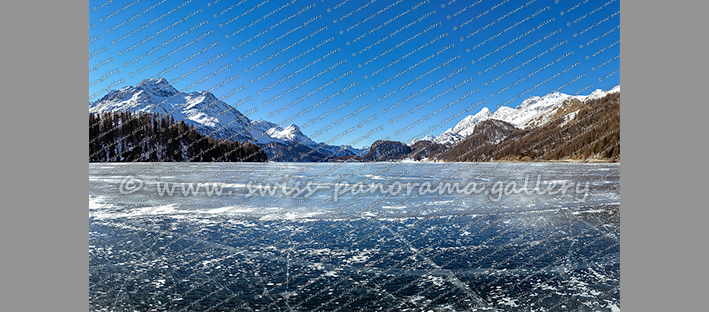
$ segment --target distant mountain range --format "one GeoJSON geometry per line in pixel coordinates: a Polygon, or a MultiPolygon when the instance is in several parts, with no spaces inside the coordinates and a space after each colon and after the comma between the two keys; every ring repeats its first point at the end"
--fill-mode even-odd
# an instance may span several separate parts
{"type": "Polygon", "coordinates": [[[368,154],[361,157],[354,156],[340,157],[336,160],[363,161],[421,160],[436,161],[537,161],[576,160],[611,161],[619,161],[620,153],[620,85],[608,91],[597,90],[588,96],[573,96],[556,92],[541,97],[535,96],[528,99],[515,108],[501,107],[494,113],[485,107],[475,115],[467,116],[454,127],[442,133],[438,137],[427,136],[408,145],[400,142],[388,141],[378,141],[373,144],[368,154]]]}
{"type": "MultiPolygon", "coordinates": [[[[574,154],[563,153],[550,157],[549,153],[537,154],[527,151],[503,152],[504,146],[521,145],[532,137],[539,142],[528,143],[537,151],[548,146],[547,142],[566,143],[538,137],[541,132],[556,136],[559,131],[566,131],[569,144],[576,146],[572,139],[581,136],[586,140],[594,138],[585,128],[595,126],[588,115],[584,121],[579,120],[579,114],[596,114],[598,118],[604,117],[609,112],[618,109],[618,128],[612,139],[603,136],[603,145],[594,149],[607,149],[609,144],[615,144],[612,152],[600,156],[594,153],[581,152],[585,156],[609,158],[619,154],[619,104],[620,84],[608,91],[598,90],[586,96],[569,95],[557,92],[528,98],[515,108],[501,106],[493,113],[487,108],[464,118],[454,127],[447,130],[436,137],[430,135],[409,144],[393,141],[377,141],[368,149],[359,149],[348,146],[337,146],[314,142],[294,124],[284,127],[264,120],[254,121],[245,116],[235,108],[218,99],[211,92],[201,91],[186,93],[178,91],[163,78],[144,80],[134,87],[130,86],[111,91],[99,100],[89,103],[89,113],[124,112],[140,112],[163,115],[170,115],[177,121],[183,121],[204,135],[220,140],[250,142],[262,147],[271,161],[380,161],[409,159],[414,160],[481,161],[505,159],[511,160],[556,159],[579,157],[578,151],[574,154]],[[489,153],[462,152],[461,145],[489,153]],[[490,151],[490,146],[502,145],[494,153],[490,151]],[[513,144],[504,140],[515,140],[513,144]],[[598,108],[589,112],[590,107],[598,108]]],[[[604,130],[610,123],[614,127],[615,121],[602,126],[604,130]]],[[[567,150],[557,146],[555,150],[567,150]]]]}
{"type": "Polygon", "coordinates": [[[558,108],[562,107],[565,102],[574,99],[584,102],[602,98],[608,94],[616,93],[620,93],[620,84],[608,91],[597,90],[587,96],[579,96],[569,95],[557,92],[548,94],[541,97],[537,96],[533,96],[525,100],[518,106],[514,109],[506,106],[502,106],[493,113],[487,108],[483,108],[481,111],[474,115],[467,116],[462,120],[453,128],[447,130],[435,138],[429,137],[423,138],[423,140],[429,140],[441,144],[449,145],[462,140],[471,135],[474,131],[476,125],[484,120],[493,119],[507,122],[518,128],[523,129],[541,126],[549,122],[558,108]]]}

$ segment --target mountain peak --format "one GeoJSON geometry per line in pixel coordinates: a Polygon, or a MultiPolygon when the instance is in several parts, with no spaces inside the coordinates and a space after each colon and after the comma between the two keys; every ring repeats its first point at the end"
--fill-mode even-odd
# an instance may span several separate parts
{"type": "Polygon", "coordinates": [[[267,130],[266,134],[272,138],[292,143],[297,143],[312,147],[318,146],[318,143],[314,142],[307,136],[301,132],[299,126],[292,124],[284,128],[276,126],[267,130]]]}
{"type": "Polygon", "coordinates": [[[484,120],[489,119],[492,115],[491,111],[487,107],[483,107],[479,112],[474,115],[470,115],[466,117],[462,120],[453,128],[453,132],[454,132],[462,136],[466,136],[472,133],[476,124],[484,120]]]}
{"type": "Polygon", "coordinates": [[[436,137],[430,134],[429,134],[424,137],[421,138],[421,137],[414,138],[410,140],[408,145],[412,145],[417,142],[422,141],[426,141],[433,142],[436,138],[436,137]]]}
{"type": "Polygon", "coordinates": [[[518,106],[514,109],[523,110],[534,106],[541,105],[543,106],[549,103],[553,103],[560,102],[569,97],[569,95],[557,91],[541,96],[532,96],[526,99],[518,106]]]}
{"type": "Polygon", "coordinates": [[[170,85],[168,81],[165,78],[162,77],[158,78],[150,78],[142,80],[136,87],[139,87],[148,85],[165,86],[170,85]]]}
{"type": "Polygon", "coordinates": [[[136,89],[143,90],[152,95],[172,96],[180,92],[172,86],[165,78],[159,77],[161,78],[155,78],[145,79],[136,85],[136,89]]]}
{"type": "Polygon", "coordinates": [[[586,102],[587,101],[594,100],[602,98],[608,94],[619,92],[620,92],[620,85],[617,85],[611,89],[607,91],[601,90],[603,89],[598,89],[593,92],[589,95],[585,97],[586,102]]]}
{"type": "Polygon", "coordinates": [[[492,113],[487,107],[483,107],[479,112],[474,115],[477,118],[481,121],[483,119],[489,118],[492,114],[492,113]]]}
{"type": "Polygon", "coordinates": [[[292,124],[283,129],[289,132],[295,132],[300,131],[299,127],[297,125],[293,124],[292,124]]]}

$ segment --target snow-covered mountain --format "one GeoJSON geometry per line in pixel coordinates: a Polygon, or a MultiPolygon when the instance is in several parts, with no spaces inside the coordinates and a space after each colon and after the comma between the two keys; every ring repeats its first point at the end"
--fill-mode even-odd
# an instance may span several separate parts
{"type": "Polygon", "coordinates": [[[564,124],[573,119],[581,108],[586,104],[594,100],[597,100],[602,98],[609,94],[620,92],[620,85],[618,85],[611,89],[612,90],[605,91],[598,89],[589,95],[587,96],[569,96],[560,105],[556,105],[547,110],[540,113],[531,119],[527,120],[523,126],[526,128],[541,126],[557,118],[564,118],[564,124]]]}
{"type": "Polygon", "coordinates": [[[454,127],[452,132],[456,133],[463,136],[468,136],[473,133],[474,128],[475,124],[487,119],[491,118],[492,112],[485,106],[481,111],[474,115],[467,116],[462,120],[454,127]]]}
{"type": "Polygon", "coordinates": [[[606,96],[607,94],[616,93],[620,92],[620,85],[618,85],[608,91],[604,91],[600,89],[595,90],[595,91],[585,98],[585,101],[594,100],[602,98],[606,96]]]}
{"type": "Polygon", "coordinates": [[[410,146],[420,141],[427,141],[432,142],[434,141],[436,137],[432,135],[429,134],[422,138],[415,138],[409,141],[408,145],[410,145],[410,146]]]}
{"type": "MultiPolygon", "coordinates": [[[[124,111],[154,113],[165,115],[170,113],[177,121],[182,120],[192,125],[203,134],[220,139],[247,141],[263,146],[274,143],[288,146],[296,144],[301,144],[325,154],[337,156],[347,156],[361,153],[363,149],[356,149],[349,146],[333,146],[315,142],[303,133],[297,125],[292,124],[284,128],[274,123],[262,120],[252,121],[232,106],[216,98],[211,92],[199,91],[187,93],[181,92],[170,85],[168,81],[163,78],[142,80],[136,87],[129,86],[116,90],[112,90],[102,98],[94,102],[89,102],[89,113],[95,113],[124,111]]],[[[278,159],[286,162],[290,159],[278,159]]]]}
{"type": "Polygon", "coordinates": [[[465,136],[463,136],[457,133],[453,132],[453,129],[448,129],[435,138],[433,142],[446,145],[452,144],[456,142],[465,138],[465,136]]]}
{"type": "Polygon", "coordinates": [[[473,133],[476,124],[480,122],[488,119],[492,116],[492,112],[485,106],[481,111],[474,115],[470,115],[466,117],[462,120],[453,128],[447,130],[434,139],[433,142],[446,145],[451,144],[463,139],[473,133]]]}
{"type": "Polygon", "coordinates": [[[519,128],[525,128],[529,121],[561,105],[566,100],[575,97],[573,96],[558,92],[554,92],[541,97],[537,96],[533,96],[523,101],[520,105],[513,109],[505,106],[499,108],[490,118],[508,122],[519,128]]]}
{"type": "Polygon", "coordinates": [[[576,99],[583,103],[596,99],[599,99],[610,93],[620,92],[620,84],[608,91],[604,91],[599,89],[586,96],[578,96],[555,92],[542,96],[533,96],[524,100],[520,105],[515,108],[504,106],[500,107],[493,113],[486,107],[476,114],[468,116],[462,120],[453,128],[447,130],[434,139],[433,141],[440,144],[452,144],[465,138],[472,134],[475,128],[475,125],[485,120],[492,119],[504,121],[522,129],[527,128],[532,126],[537,127],[546,123],[551,120],[554,112],[565,103],[572,99],[576,99]]]}
{"type": "Polygon", "coordinates": [[[115,112],[124,111],[153,113],[173,116],[175,120],[182,120],[196,127],[202,133],[220,139],[228,139],[234,141],[254,141],[248,130],[251,124],[250,120],[231,106],[218,99],[211,93],[202,91],[186,93],[181,92],[174,88],[164,78],[143,80],[135,87],[129,86],[116,90],[112,90],[102,98],[89,105],[89,113],[115,112]]]}

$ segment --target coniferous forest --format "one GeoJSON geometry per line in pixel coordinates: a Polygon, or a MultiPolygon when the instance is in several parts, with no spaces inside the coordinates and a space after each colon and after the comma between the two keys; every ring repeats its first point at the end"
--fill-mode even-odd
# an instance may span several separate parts
{"type": "Polygon", "coordinates": [[[199,133],[192,125],[188,125],[183,121],[175,121],[171,115],[164,115],[145,113],[119,112],[100,113],[89,113],[89,162],[262,162],[267,161],[266,153],[257,145],[247,142],[240,142],[224,140],[217,140],[199,133]]]}

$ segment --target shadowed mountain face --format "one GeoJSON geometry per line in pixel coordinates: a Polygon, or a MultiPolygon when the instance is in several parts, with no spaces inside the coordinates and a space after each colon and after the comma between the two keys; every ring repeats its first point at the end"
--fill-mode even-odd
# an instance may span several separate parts
{"type": "Polygon", "coordinates": [[[391,141],[379,140],[373,143],[368,154],[363,157],[364,160],[371,161],[377,161],[398,160],[406,158],[413,150],[412,148],[405,144],[397,141],[391,141]]]}
{"type": "Polygon", "coordinates": [[[439,157],[448,161],[486,161],[491,160],[491,150],[506,138],[520,129],[509,123],[498,120],[490,119],[481,122],[477,124],[472,134],[462,141],[448,149],[439,155],[439,157]]]}
{"type": "Polygon", "coordinates": [[[446,150],[446,146],[445,145],[426,140],[420,140],[411,145],[411,147],[413,150],[409,155],[410,158],[414,160],[419,160],[426,159],[430,157],[438,154],[446,150]]]}
{"type": "Polygon", "coordinates": [[[275,142],[262,145],[270,161],[271,160],[280,161],[305,162],[323,162],[334,157],[332,156],[318,151],[301,144],[287,145],[275,142]]]}

